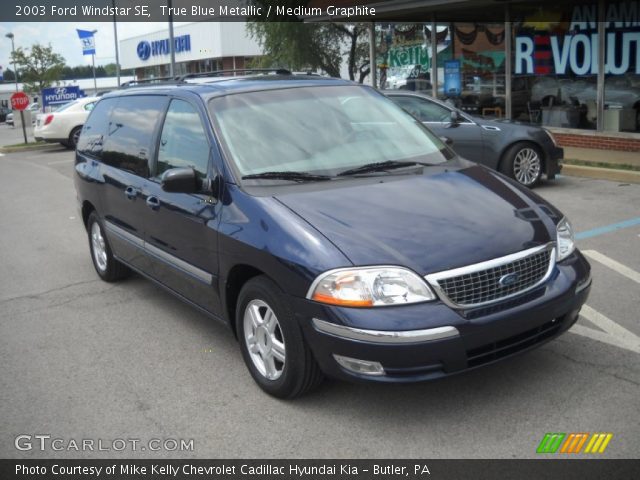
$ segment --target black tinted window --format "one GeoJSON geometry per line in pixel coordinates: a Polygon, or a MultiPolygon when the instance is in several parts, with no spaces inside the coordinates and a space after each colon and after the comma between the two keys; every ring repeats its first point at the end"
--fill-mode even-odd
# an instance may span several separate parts
{"type": "Polygon", "coordinates": [[[209,146],[204,128],[199,115],[195,108],[185,101],[174,99],[170,103],[162,130],[158,155],[157,172],[158,176],[168,169],[178,167],[193,167],[201,178],[206,176],[209,153],[209,146]]]}
{"type": "Polygon", "coordinates": [[[101,159],[103,149],[104,141],[107,135],[110,116],[113,109],[117,102],[117,99],[103,99],[95,104],[95,108],[92,111],[83,127],[81,135],[78,141],[77,148],[79,152],[101,159]]]}
{"type": "Polygon", "coordinates": [[[153,142],[153,136],[162,113],[166,104],[166,97],[148,95],[146,96],[128,96],[120,97],[116,106],[113,110],[110,120],[102,158],[103,162],[118,168],[129,171],[146,178],[149,174],[149,160],[152,156],[153,142]]]}

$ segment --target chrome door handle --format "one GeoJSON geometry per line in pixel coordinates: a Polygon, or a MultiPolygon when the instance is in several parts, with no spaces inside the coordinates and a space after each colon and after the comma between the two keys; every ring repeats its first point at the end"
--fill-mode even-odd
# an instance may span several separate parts
{"type": "Polygon", "coordinates": [[[134,187],[130,186],[126,188],[124,192],[127,198],[131,200],[135,199],[136,198],[138,194],[138,190],[134,187]]]}
{"type": "Polygon", "coordinates": [[[153,196],[149,196],[146,200],[146,202],[147,206],[148,206],[154,210],[157,210],[160,206],[160,201],[157,197],[153,196]]]}

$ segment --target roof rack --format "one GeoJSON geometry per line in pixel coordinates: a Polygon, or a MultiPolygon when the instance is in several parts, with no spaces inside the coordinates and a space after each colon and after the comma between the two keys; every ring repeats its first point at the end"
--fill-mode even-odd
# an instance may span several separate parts
{"type": "Polygon", "coordinates": [[[246,69],[239,69],[219,70],[207,72],[195,73],[190,73],[177,77],[178,82],[183,82],[187,79],[195,78],[223,76],[223,75],[235,73],[274,73],[278,75],[291,75],[292,72],[283,68],[248,68],[246,69]]]}
{"type": "Polygon", "coordinates": [[[219,70],[207,72],[195,73],[190,73],[172,77],[160,77],[137,80],[133,80],[123,83],[119,88],[124,88],[163,84],[173,85],[186,83],[186,79],[223,76],[224,75],[234,73],[249,73],[253,72],[258,73],[274,73],[280,75],[292,75],[292,72],[286,69],[280,68],[254,68],[252,69],[241,69],[219,70]]]}
{"type": "Polygon", "coordinates": [[[176,76],[177,77],[160,77],[128,81],[120,85],[121,88],[125,88],[142,85],[157,84],[174,84],[180,82],[180,77],[176,76]]]}

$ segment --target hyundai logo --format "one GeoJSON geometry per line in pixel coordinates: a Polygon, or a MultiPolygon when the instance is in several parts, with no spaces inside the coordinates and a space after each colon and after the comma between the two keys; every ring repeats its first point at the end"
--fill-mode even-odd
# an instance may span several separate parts
{"type": "Polygon", "coordinates": [[[138,45],[137,46],[137,54],[140,59],[144,61],[148,60],[151,55],[151,44],[147,41],[140,41],[138,45]]]}
{"type": "Polygon", "coordinates": [[[504,275],[500,278],[498,282],[501,287],[506,287],[510,286],[514,284],[518,281],[519,277],[520,276],[516,273],[511,273],[504,275]]]}
{"type": "Polygon", "coordinates": [[[66,94],[67,90],[65,87],[59,87],[55,89],[55,95],[59,95],[58,96],[66,94]]]}

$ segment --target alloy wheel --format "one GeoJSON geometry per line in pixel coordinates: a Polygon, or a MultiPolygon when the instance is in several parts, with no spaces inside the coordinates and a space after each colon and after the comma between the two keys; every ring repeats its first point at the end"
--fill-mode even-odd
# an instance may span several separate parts
{"type": "Polygon", "coordinates": [[[286,349],[281,327],[275,314],[269,305],[264,301],[256,299],[249,302],[246,306],[243,319],[244,335],[246,344],[253,364],[260,374],[269,380],[277,380],[282,375],[286,360],[286,349]]]}
{"type": "Polygon", "coordinates": [[[513,162],[513,172],[515,177],[518,182],[524,185],[531,185],[537,181],[540,175],[542,166],[540,157],[534,148],[526,147],[518,151],[513,162]]]}
{"type": "Polygon", "coordinates": [[[102,232],[100,225],[96,222],[94,222],[91,227],[91,238],[93,258],[94,258],[96,265],[101,272],[105,272],[107,268],[107,254],[105,241],[102,232]]]}

